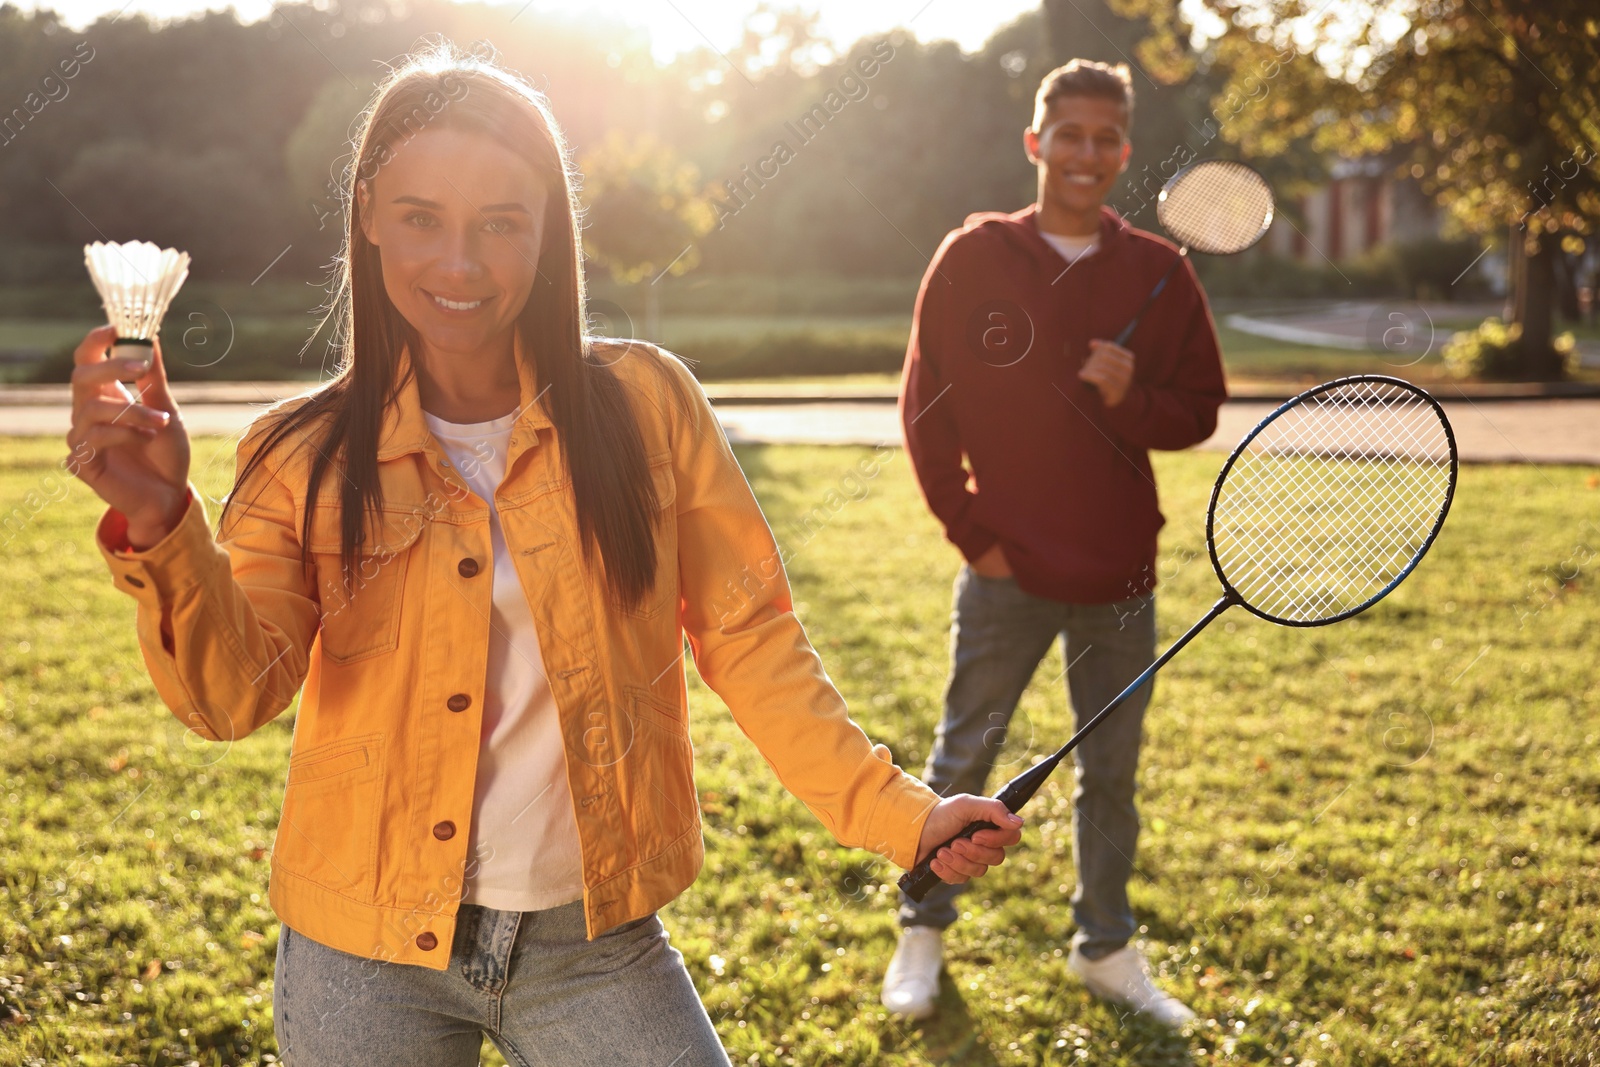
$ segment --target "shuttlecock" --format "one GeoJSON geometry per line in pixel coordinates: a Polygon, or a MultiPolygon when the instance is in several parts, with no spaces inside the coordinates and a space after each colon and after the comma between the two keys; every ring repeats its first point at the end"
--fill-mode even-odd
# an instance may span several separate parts
{"type": "Polygon", "coordinates": [[[189,258],[187,253],[141,241],[122,243],[95,242],[85,246],[85,261],[92,280],[103,301],[109,324],[115,328],[117,334],[110,354],[112,358],[140,356],[149,357],[163,317],[188,274],[189,258]]]}

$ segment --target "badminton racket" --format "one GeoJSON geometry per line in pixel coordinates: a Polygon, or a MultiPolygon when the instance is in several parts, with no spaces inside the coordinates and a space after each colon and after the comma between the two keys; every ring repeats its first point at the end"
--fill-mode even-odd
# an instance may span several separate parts
{"type": "Polygon", "coordinates": [[[1181,244],[1178,256],[1173,259],[1131,321],[1114,339],[1117,346],[1123,346],[1190,250],[1219,255],[1240,253],[1256,244],[1271,225],[1275,207],[1273,193],[1263,177],[1251,167],[1234,161],[1209,160],[1197,163],[1178,172],[1163,187],[1157,201],[1157,216],[1163,227],[1181,244]]]}
{"type": "MultiPolygon", "coordinates": [[[[1224,592],[1206,614],[1055,753],[1010,781],[996,796],[1016,813],[1075,747],[1218,616],[1236,604],[1270,622],[1287,626],[1319,626],[1349,618],[1377,603],[1411,573],[1433,543],[1449,511],[1457,479],[1458,459],[1454,434],[1442,408],[1427,392],[1402,380],[1379,374],[1342,378],[1307,390],[1274,410],[1237,445],[1223,466],[1209,500],[1206,537],[1210,558],[1224,592]]],[[[994,824],[978,820],[936,847],[898,882],[910,898],[919,902],[939,880],[929,863],[945,846],[994,824]]]]}

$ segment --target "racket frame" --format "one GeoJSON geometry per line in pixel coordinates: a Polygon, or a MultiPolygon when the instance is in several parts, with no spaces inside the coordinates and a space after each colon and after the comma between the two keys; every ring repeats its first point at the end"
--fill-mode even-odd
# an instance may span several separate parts
{"type": "Polygon", "coordinates": [[[1284,402],[1263,418],[1235,447],[1220,470],[1210,496],[1207,511],[1206,536],[1208,552],[1216,575],[1223,588],[1239,604],[1256,616],[1278,625],[1305,627],[1325,625],[1353,617],[1380,601],[1410,574],[1426,554],[1442,528],[1452,504],[1459,470],[1458,448],[1453,430],[1439,402],[1425,390],[1395,376],[1364,374],[1339,378],[1309,389],[1284,402]],[[1253,441],[1281,415],[1329,391],[1364,383],[1379,383],[1400,389],[1424,401],[1434,410],[1445,432],[1450,458],[1450,472],[1445,496],[1438,515],[1426,539],[1407,564],[1381,591],[1355,607],[1333,616],[1297,620],[1279,617],[1253,606],[1226,577],[1216,551],[1214,527],[1217,504],[1228,474],[1253,441]]]}

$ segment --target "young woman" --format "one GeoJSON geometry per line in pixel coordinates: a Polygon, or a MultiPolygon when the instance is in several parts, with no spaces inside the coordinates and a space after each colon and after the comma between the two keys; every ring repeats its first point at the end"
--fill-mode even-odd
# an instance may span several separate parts
{"type": "Polygon", "coordinates": [[[776,544],[702,391],[680,360],[646,343],[617,344],[586,336],[574,182],[567,149],[540,93],[492,63],[440,49],[396,69],[367,112],[347,181],[349,223],[337,304],[344,359],[330,383],[268,410],[246,430],[216,536],[189,478],[189,443],[157,350],[143,368],[106,358],[111,329],[93,330],[76,352],[72,445],[78,474],[108,504],[95,536],[119,587],[136,599],[140,649],[162,700],[198,736],[226,743],[244,738],[300,697],[268,896],[280,921],[273,1017],[282,1054],[291,1065],[475,1065],[485,1031],[513,1064],[726,1064],[716,1033],[656,913],[696,878],[704,853],[688,730],[683,647],[782,780],[843,844],[871,849],[904,868],[977,817],[1001,826],[941,852],[933,870],[952,884],[983,874],[1020,838],[1020,821],[988,797],[938,795],[901,769],[853,723],[795,616],[776,544]],[[117,381],[133,383],[139,402],[123,399],[117,381]]]}

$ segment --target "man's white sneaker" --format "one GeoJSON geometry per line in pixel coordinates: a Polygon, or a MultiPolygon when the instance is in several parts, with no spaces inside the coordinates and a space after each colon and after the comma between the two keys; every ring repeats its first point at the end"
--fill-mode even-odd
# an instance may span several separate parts
{"type": "Polygon", "coordinates": [[[1087,959],[1075,945],[1069,954],[1068,965],[1096,996],[1125,1005],[1169,1027],[1178,1028],[1195,1019],[1195,1014],[1180,1001],[1155,986],[1146,961],[1133,948],[1126,946],[1098,960],[1087,959]]]}
{"type": "Polygon", "coordinates": [[[942,929],[928,926],[912,926],[903,928],[897,948],[886,971],[881,1001],[893,1013],[913,1019],[923,1019],[933,1014],[938,993],[942,961],[942,929]]]}

